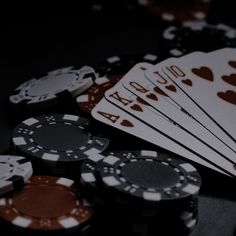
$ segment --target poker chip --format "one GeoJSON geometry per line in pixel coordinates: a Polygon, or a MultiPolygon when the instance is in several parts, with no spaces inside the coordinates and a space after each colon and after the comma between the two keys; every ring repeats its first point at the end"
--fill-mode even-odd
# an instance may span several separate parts
{"type": "Polygon", "coordinates": [[[173,234],[180,235],[189,235],[195,228],[198,222],[198,216],[195,217],[187,222],[177,225],[177,224],[169,226],[174,222],[167,222],[163,225],[161,225],[162,221],[156,222],[158,221],[153,222],[145,221],[142,220],[132,223],[132,228],[127,230],[134,234],[131,235],[175,235],[173,234]]]}
{"type": "Polygon", "coordinates": [[[103,159],[98,167],[99,175],[105,187],[118,193],[130,196],[134,199],[138,199],[152,203],[169,200],[179,200],[188,198],[198,194],[199,190],[200,190],[201,180],[200,176],[196,169],[191,165],[179,159],[175,158],[170,155],[158,153],[154,151],[143,151],[145,150],[135,152],[135,157],[131,156],[127,158],[122,158],[110,155],[103,159]]]}
{"type": "Polygon", "coordinates": [[[97,177],[98,171],[97,167],[99,162],[106,157],[102,154],[96,154],[94,155],[88,156],[88,158],[81,164],[80,171],[80,181],[82,185],[84,191],[83,192],[86,197],[97,207],[104,207],[104,202],[106,199],[106,193],[103,192],[101,188],[99,188],[97,181],[97,177]]]}
{"type": "MultiPolygon", "coordinates": [[[[108,224],[112,229],[117,228],[115,235],[120,235],[126,232],[142,234],[143,235],[169,233],[191,233],[197,224],[198,214],[198,201],[197,196],[201,184],[201,180],[199,175],[195,168],[189,164],[181,160],[164,153],[158,153],[154,151],[130,151],[118,150],[116,151],[105,151],[102,153],[90,156],[81,165],[81,180],[83,192],[87,194],[87,198],[100,207],[96,207],[97,212],[96,225],[94,232],[103,232],[108,224]],[[152,204],[141,204],[145,201],[152,204]],[[137,202],[137,198],[142,200],[137,202]]],[[[106,233],[111,235],[111,231],[107,230],[106,233]]]]}
{"type": "Polygon", "coordinates": [[[143,55],[133,55],[119,56],[115,56],[108,58],[103,62],[94,68],[98,75],[93,85],[85,92],[79,96],[78,96],[76,100],[78,105],[80,109],[86,113],[90,113],[97,103],[101,100],[104,95],[105,91],[114,86],[133,66],[139,62],[148,62],[153,64],[157,63],[159,59],[156,55],[150,54],[143,55]]]}
{"type": "Polygon", "coordinates": [[[45,76],[38,79],[32,79],[26,82],[25,82],[15,89],[15,94],[10,96],[9,101],[10,99],[11,104],[23,104],[27,107],[33,109],[41,107],[42,108],[57,104],[59,96],[63,96],[63,93],[69,94],[72,98],[73,97],[77,96],[87,89],[92,85],[95,78],[95,73],[92,67],[84,66],[81,68],[77,69],[73,67],[68,67],[55,70],[51,71],[45,76]]]}
{"type": "Polygon", "coordinates": [[[32,176],[27,184],[22,190],[11,195],[5,198],[0,198],[0,218],[5,221],[6,221],[19,228],[29,230],[34,230],[47,232],[48,231],[69,231],[67,230],[76,231],[82,231],[87,228],[93,215],[93,211],[90,205],[83,197],[79,195],[79,189],[77,189],[73,180],[59,177],[49,176],[32,176]]]}
{"type": "Polygon", "coordinates": [[[97,155],[92,155],[87,158],[88,159],[84,161],[81,166],[81,183],[84,185],[86,185],[91,188],[95,189],[96,188],[96,184],[97,166],[98,162],[102,160],[102,159],[106,157],[100,154],[95,154],[97,155]]]}
{"type": "Polygon", "coordinates": [[[16,190],[22,188],[32,175],[33,171],[31,163],[25,158],[21,156],[0,155],[0,195],[7,193],[13,190],[16,190]]]}
{"type": "Polygon", "coordinates": [[[98,167],[100,162],[105,158],[112,155],[112,156],[117,155],[115,156],[123,155],[124,152],[120,151],[104,151],[103,153],[99,153],[94,155],[87,156],[89,157],[81,164],[80,171],[81,176],[80,177],[80,181],[82,185],[86,188],[86,192],[92,193],[93,196],[97,194],[98,194],[99,187],[98,184],[98,167]]]}
{"type": "Polygon", "coordinates": [[[236,47],[236,29],[233,28],[227,25],[221,24],[210,24],[204,21],[196,22],[191,21],[187,21],[178,26],[171,26],[164,30],[162,37],[163,43],[163,51],[171,56],[181,56],[188,53],[195,51],[200,51],[207,52],[226,47],[236,47]]]}
{"type": "Polygon", "coordinates": [[[160,17],[162,20],[167,21],[176,21],[197,20],[202,20],[207,17],[207,16],[209,9],[210,4],[210,0],[206,0],[186,1],[168,1],[146,0],[138,0],[138,4],[149,12],[150,12],[154,15],[160,17]]]}
{"type": "Polygon", "coordinates": [[[49,115],[44,115],[27,119],[18,125],[13,132],[12,142],[15,149],[20,152],[32,158],[32,160],[41,160],[50,165],[73,163],[86,159],[89,155],[93,155],[101,152],[105,150],[109,144],[109,140],[92,135],[87,129],[90,122],[86,119],[78,116],[66,114],[53,114],[49,115]]]}
{"type": "MultiPolygon", "coordinates": [[[[97,224],[93,232],[99,232],[100,229],[103,234],[106,229],[106,235],[112,234],[115,235],[121,235],[128,232],[133,235],[139,234],[142,235],[186,235],[194,230],[198,222],[198,211],[185,213],[186,214],[188,213],[188,217],[182,220],[181,216],[171,211],[171,206],[169,210],[165,209],[168,212],[163,211],[159,211],[157,207],[155,216],[152,211],[146,210],[144,208],[142,213],[137,209],[141,206],[137,205],[132,208],[130,205],[123,206],[117,205],[109,205],[104,207],[98,215],[98,217],[95,222],[97,224]],[[105,227],[109,224],[109,228],[105,227]],[[116,229],[114,233],[113,229],[116,229]]],[[[198,204],[194,207],[198,208],[198,204]]]]}
{"type": "MultiPolygon", "coordinates": [[[[174,233],[181,236],[183,232],[190,233],[194,229],[197,224],[198,214],[198,203],[195,199],[188,202],[185,207],[177,212],[172,210],[172,206],[161,209],[159,207],[146,209],[144,208],[140,208],[140,205],[132,206],[129,204],[125,205],[113,204],[108,205],[101,209],[101,213],[96,221],[99,226],[106,228],[105,225],[109,225],[111,229],[115,228],[116,230],[115,235],[120,235],[125,232],[129,232],[133,235],[135,233],[145,233],[142,235],[172,235],[174,233]],[[190,205],[194,205],[194,209],[188,209],[190,205]],[[120,224],[123,227],[119,227],[120,224]]],[[[97,229],[94,231],[97,232],[97,229]]]]}

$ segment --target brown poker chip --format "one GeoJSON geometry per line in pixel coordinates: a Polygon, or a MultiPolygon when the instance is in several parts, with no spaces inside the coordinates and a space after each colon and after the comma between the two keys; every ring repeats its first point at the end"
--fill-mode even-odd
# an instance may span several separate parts
{"type": "Polygon", "coordinates": [[[87,90],[76,98],[76,101],[78,105],[79,109],[88,114],[89,114],[96,105],[104,96],[105,92],[116,84],[134,65],[140,62],[147,62],[152,64],[156,64],[159,60],[158,56],[154,54],[139,54],[137,55],[133,55],[113,56],[108,58],[103,62],[96,67],[95,70],[98,76],[95,80],[93,85],[87,90]]]}
{"type": "Polygon", "coordinates": [[[77,98],[77,102],[82,110],[87,113],[90,113],[91,111],[96,105],[103,97],[106,91],[107,90],[114,86],[123,76],[124,75],[109,75],[111,76],[104,77],[100,77],[97,79],[96,79],[94,84],[83,94],[78,97],[77,98]]]}
{"type": "Polygon", "coordinates": [[[0,218],[22,229],[26,229],[42,231],[47,232],[45,231],[70,230],[76,230],[83,231],[88,225],[93,213],[91,206],[82,197],[78,195],[78,190],[75,186],[73,180],[59,177],[49,176],[33,176],[22,190],[11,195],[11,196],[0,199],[0,218]]]}
{"type": "Polygon", "coordinates": [[[148,11],[152,13],[153,15],[161,17],[163,20],[168,21],[181,21],[179,22],[186,21],[201,20],[205,19],[209,11],[210,4],[210,0],[200,0],[188,1],[184,0],[180,1],[168,1],[146,0],[139,0],[138,3],[148,11]]]}

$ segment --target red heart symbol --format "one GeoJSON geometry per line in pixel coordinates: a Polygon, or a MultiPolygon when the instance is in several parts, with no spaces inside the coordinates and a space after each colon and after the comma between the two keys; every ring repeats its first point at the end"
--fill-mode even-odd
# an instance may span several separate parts
{"type": "Polygon", "coordinates": [[[136,111],[143,111],[141,107],[142,106],[140,106],[137,104],[133,104],[130,108],[136,111]]]}
{"type": "Polygon", "coordinates": [[[236,92],[229,90],[225,91],[227,92],[218,92],[217,95],[219,97],[223,100],[232,104],[236,105],[236,92]]]}
{"type": "Polygon", "coordinates": [[[228,83],[232,85],[236,86],[236,74],[231,74],[228,76],[226,75],[222,76],[222,80],[223,80],[228,83]]]}
{"type": "Polygon", "coordinates": [[[128,120],[124,119],[120,124],[123,126],[128,127],[134,127],[134,125],[128,120]]]}
{"type": "Polygon", "coordinates": [[[145,101],[142,99],[138,97],[136,99],[137,103],[138,102],[144,105],[150,106],[149,105],[146,101],[145,101]]]}
{"type": "Polygon", "coordinates": [[[229,61],[228,63],[231,67],[236,68],[236,61],[229,61]]]}
{"type": "Polygon", "coordinates": [[[148,94],[147,93],[146,97],[153,100],[157,101],[158,99],[156,95],[152,93],[148,94]]]}
{"type": "Polygon", "coordinates": [[[200,69],[196,68],[193,68],[192,71],[194,74],[204,79],[209,81],[213,81],[214,80],[213,78],[213,74],[211,70],[212,69],[210,69],[207,67],[203,67],[205,66],[198,68],[200,69]]]}
{"type": "Polygon", "coordinates": [[[165,88],[173,92],[176,92],[176,87],[173,85],[167,85],[169,86],[165,86],[165,88]]]}
{"type": "Polygon", "coordinates": [[[154,87],[154,91],[162,95],[167,96],[159,87],[154,87]]]}
{"type": "Polygon", "coordinates": [[[184,79],[186,80],[182,80],[181,82],[189,86],[192,86],[192,81],[189,79],[184,79]]]}

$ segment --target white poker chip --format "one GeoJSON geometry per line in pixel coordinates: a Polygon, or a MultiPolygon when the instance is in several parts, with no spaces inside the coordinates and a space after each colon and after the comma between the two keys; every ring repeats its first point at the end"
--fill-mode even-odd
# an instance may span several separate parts
{"type": "Polygon", "coordinates": [[[25,158],[21,156],[1,155],[0,156],[0,195],[7,193],[13,190],[18,189],[24,186],[31,176],[32,176],[33,172],[32,166],[30,161],[29,161],[25,158]]]}
{"type": "Polygon", "coordinates": [[[44,106],[57,104],[58,100],[58,95],[63,92],[69,92],[70,96],[73,97],[77,96],[83,92],[91,86],[96,76],[94,69],[88,66],[84,66],[79,69],[74,69],[74,67],[68,67],[55,70],[50,72],[45,76],[38,79],[32,79],[22,84],[15,89],[16,94],[12,95],[9,99],[12,104],[16,104],[25,103],[29,107],[35,107],[39,105],[44,106]]]}

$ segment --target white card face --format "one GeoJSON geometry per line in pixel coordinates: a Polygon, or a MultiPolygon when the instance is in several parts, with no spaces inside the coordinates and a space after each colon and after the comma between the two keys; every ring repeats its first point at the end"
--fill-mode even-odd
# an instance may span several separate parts
{"type": "Polygon", "coordinates": [[[95,119],[100,121],[106,124],[121,130],[149,142],[174,153],[184,157],[190,160],[222,173],[225,174],[222,169],[218,168],[214,165],[209,163],[209,162],[204,160],[197,155],[188,150],[174,141],[170,139],[156,130],[147,125],[124,111],[106,100],[104,97],[96,106],[92,111],[92,115],[95,119]]]}
{"type": "MultiPolygon", "coordinates": [[[[165,115],[184,130],[183,130],[178,127],[179,133],[175,135],[175,140],[181,140],[182,145],[184,145],[192,150],[196,152],[204,158],[213,163],[221,167],[223,163],[228,166],[227,169],[231,174],[236,171],[232,169],[235,162],[236,155],[235,152],[228,148],[225,144],[192,118],[187,115],[180,110],[173,106],[164,99],[162,97],[168,98],[166,96],[156,92],[155,85],[146,80],[144,75],[146,68],[144,63],[139,63],[127,74],[123,78],[121,81],[125,87],[137,96],[138,96],[162,114],[165,115]]],[[[165,134],[169,136],[174,131],[169,128],[169,130],[164,130],[165,134]]],[[[157,121],[155,124],[157,129],[161,129],[161,125],[157,121]]],[[[144,121],[151,118],[146,117],[145,116],[142,118],[144,121]]],[[[106,94],[106,98],[112,98],[110,95],[106,94]]],[[[116,99],[118,103],[119,100],[116,99]]],[[[138,117],[141,115],[139,113],[138,117]]],[[[152,123],[155,119],[154,117],[152,123]]],[[[115,99],[112,100],[115,102],[115,99]]]]}
{"type": "MultiPolygon", "coordinates": [[[[185,75],[186,72],[183,72],[182,69],[186,71],[184,67],[188,68],[189,61],[194,60],[201,60],[198,58],[206,58],[207,54],[196,52],[197,53],[192,53],[179,59],[169,59],[161,63],[156,65],[145,73],[146,78],[161,89],[174,101],[195,118],[199,122],[211,132],[219,139],[223,142],[235,152],[236,152],[236,143],[228,134],[224,132],[222,128],[218,125],[215,122],[207,113],[203,111],[201,107],[197,104],[192,95],[194,94],[199,97],[208,89],[209,85],[203,85],[204,89],[200,87],[196,87],[195,93],[192,92],[192,87],[196,84],[193,80],[193,75],[190,80],[188,76],[184,76],[180,78],[174,78],[170,71],[169,66],[176,73],[179,75],[185,75]]],[[[206,95],[204,101],[209,100],[206,95]]],[[[216,104],[213,105],[216,106],[216,104]]]]}
{"type": "Polygon", "coordinates": [[[236,70],[231,64],[236,61],[236,49],[227,49],[215,54],[213,53],[207,56],[197,55],[187,57],[175,62],[166,64],[164,68],[165,72],[175,81],[177,85],[191,97],[199,106],[229,134],[236,140],[236,124],[235,120],[236,116],[236,80],[235,76],[236,70]],[[190,84],[182,83],[187,80],[192,82],[190,84]]]}
{"type": "MultiPolygon", "coordinates": [[[[148,105],[144,105],[142,101],[135,95],[130,92],[123,87],[121,81],[111,89],[106,92],[106,99],[130,114],[134,116],[150,127],[174,140],[174,141],[200,155],[202,158],[208,160],[203,156],[207,153],[209,160],[209,156],[213,156],[216,163],[217,156],[218,154],[213,151],[196,138],[179,127],[159,113],[159,112],[148,105]]],[[[219,163],[222,165],[225,161],[220,155],[219,163]]],[[[232,166],[231,162],[229,166],[232,166]]],[[[124,79],[127,77],[125,75],[124,79]]],[[[142,70],[140,72],[144,72],[142,70]]]]}

